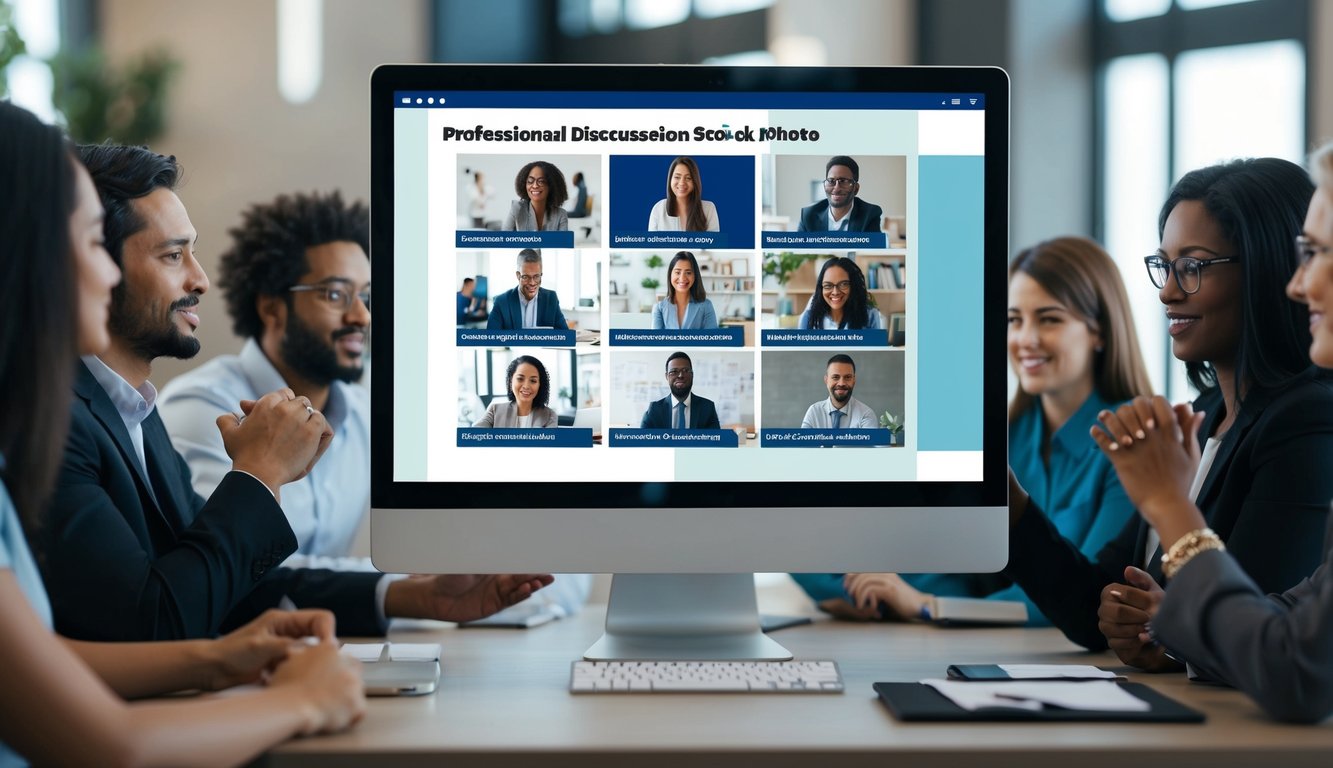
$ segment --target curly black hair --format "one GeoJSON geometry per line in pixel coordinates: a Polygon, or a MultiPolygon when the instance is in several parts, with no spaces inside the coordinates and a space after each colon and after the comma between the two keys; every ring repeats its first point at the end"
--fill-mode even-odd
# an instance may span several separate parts
{"type": "Polygon", "coordinates": [[[530,364],[538,371],[540,383],[538,392],[533,403],[533,408],[546,408],[549,402],[551,385],[548,372],[542,362],[536,358],[528,355],[522,355],[513,359],[507,367],[505,378],[508,401],[512,403],[517,401],[512,389],[512,380],[519,366],[523,364],[530,364]]]}
{"type": "Polygon", "coordinates": [[[545,209],[549,212],[561,207],[569,199],[567,186],[563,173],[554,165],[546,161],[533,161],[525,165],[520,169],[515,178],[515,191],[519,199],[529,201],[526,189],[526,180],[533,168],[538,167],[542,169],[548,186],[548,195],[545,209]]]}
{"type": "Polygon", "coordinates": [[[244,338],[260,338],[264,327],[257,309],[257,297],[264,295],[281,295],[290,301],[289,289],[309,272],[306,249],[333,242],[354,242],[369,254],[369,211],[362,202],[346,204],[337,190],[324,196],[318,193],[282,195],[270,203],[256,204],[242,214],[242,225],[229,230],[232,245],[220,258],[219,279],[235,333],[244,338]]]}

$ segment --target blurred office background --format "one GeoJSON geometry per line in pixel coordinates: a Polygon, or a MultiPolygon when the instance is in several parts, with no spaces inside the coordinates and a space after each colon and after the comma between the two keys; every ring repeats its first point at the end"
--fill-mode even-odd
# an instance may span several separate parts
{"type": "MultiPolygon", "coordinates": [[[[845,0],[832,6],[800,0],[406,0],[378,3],[345,0],[235,0],[217,4],[168,0],[0,0],[0,81],[17,102],[53,119],[51,56],[67,53],[61,80],[82,86],[65,90],[59,101],[84,124],[92,112],[126,124],[127,109],[141,107],[126,136],[150,135],[153,148],[179,156],[187,173],[181,193],[199,233],[204,268],[212,270],[242,207],[287,191],[338,188],[352,198],[368,197],[368,78],[375,65],[388,62],[578,62],[839,65],[963,64],[1004,66],[1012,81],[1011,249],[1062,233],[1091,235],[1107,245],[1126,275],[1155,386],[1179,400],[1189,392],[1168,351],[1162,314],[1141,262],[1156,246],[1156,211],[1171,182],[1191,168],[1235,156],[1274,155],[1302,163],[1305,151],[1333,131],[1333,0],[845,0]],[[26,42],[27,54],[18,55],[8,27],[26,42]],[[108,85],[111,76],[137,65],[129,79],[108,85]]],[[[238,350],[220,299],[204,299],[201,333],[205,351],[194,361],[163,361],[154,373],[158,385],[212,355],[238,350]]]]}

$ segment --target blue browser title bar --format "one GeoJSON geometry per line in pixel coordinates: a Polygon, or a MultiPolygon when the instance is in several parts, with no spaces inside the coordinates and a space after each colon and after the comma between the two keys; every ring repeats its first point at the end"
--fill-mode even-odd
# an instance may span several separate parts
{"type": "Polygon", "coordinates": [[[985,108],[984,96],[978,93],[806,92],[684,92],[510,91],[395,91],[393,99],[398,108],[428,108],[627,109],[747,109],[780,110],[819,109],[908,110],[946,109],[981,110],[985,108]]]}

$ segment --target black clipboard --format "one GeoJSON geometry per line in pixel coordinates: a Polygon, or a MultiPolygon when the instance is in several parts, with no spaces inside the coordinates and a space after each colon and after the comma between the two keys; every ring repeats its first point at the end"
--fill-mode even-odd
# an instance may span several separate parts
{"type": "Polygon", "coordinates": [[[1147,711],[1126,712],[1073,710],[1048,707],[1038,711],[996,707],[970,711],[961,708],[930,686],[915,682],[896,683],[880,682],[873,686],[881,701],[896,719],[906,722],[996,722],[1019,721],[1176,723],[1203,723],[1206,716],[1140,683],[1116,683],[1127,692],[1148,703],[1151,708],[1147,711]]]}

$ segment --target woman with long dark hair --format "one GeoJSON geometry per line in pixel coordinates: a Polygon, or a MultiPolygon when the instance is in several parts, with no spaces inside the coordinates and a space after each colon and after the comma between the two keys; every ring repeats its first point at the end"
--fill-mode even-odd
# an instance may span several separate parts
{"type": "MultiPolygon", "coordinates": [[[[1117,601],[1115,614],[1107,617],[1121,624],[1140,624],[1138,640],[1160,642],[1211,678],[1227,681],[1255,699],[1272,717],[1314,724],[1333,714],[1333,524],[1325,535],[1323,564],[1312,576],[1281,595],[1266,596],[1224,546],[1194,502],[1180,490],[1180,476],[1187,476],[1201,451],[1193,428],[1198,418],[1186,407],[1173,408],[1161,397],[1138,399],[1103,420],[1110,431],[1094,433],[1103,452],[1110,458],[1131,497],[1159,536],[1170,557],[1163,573],[1169,580],[1164,597],[1154,606],[1157,595],[1138,603],[1117,601]]],[[[1310,307],[1313,338],[1308,354],[1314,365],[1333,369],[1333,192],[1333,142],[1314,153],[1311,163],[1318,185],[1297,244],[1299,267],[1287,288],[1291,299],[1310,307]]],[[[1156,593],[1156,584],[1142,584],[1149,593],[1156,593]]],[[[1146,574],[1134,574],[1136,580],[1147,583],[1146,574]]],[[[1327,456],[1317,457],[1327,467],[1327,456]]]]}
{"type": "Polygon", "coordinates": [[[58,131],[18,108],[0,101],[0,301],[6,316],[0,324],[0,679],[0,764],[236,764],[246,762],[268,747],[293,735],[342,730],[360,718],[365,706],[359,673],[338,654],[331,615],[323,611],[270,612],[243,628],[216,640],[157,643],[87,643],[54,637],[50,604],[24,534],[37,530],[62,457],[75,355],[103,353],[110,340],[106,327],[112,289],[121,276],[103,246],[102,208],[92,181],[58,131]],[[215,689],[259,681],[271,671],[268,687],[252,694],[190,701],[127,704],[122,700],[184,690],[215,689]],[[305,636],[320,636],[319,644],[295,650],[293,640],[305,636]]]}
{"type": "Polygon", "coordinates": [[[675,254],[668,265],[666,296],[653,307],[653,329],[717,329],[719,324],[712,302],[708,299],[700,277],[700,269],[696,258],[692,252],[682,251],[675,254]]]}
{"type": "Polygon", "coordinates": [[[650,213],[648,231],[720,231],[720,224],[715,205],[710,201],[702,199],[702,182],[698,165],[692,158],[683,156],[674,159],[669,167],[666,186],[666,197],[655,204],[650,213]]]}
{"type": "MultiPolygon", "coordinates": [[[[1174,355],[1187,364],[1190,381],[1201,391],[1193,410],[1206,414],[1197,425],[1200,462],[1172,479],[1176,490],[1192,499],[1215,534],[1253,581],[1269,593],[1288,589],[1312,572],[1320,560],[1329,499],[1333,497],[1333,474],[1327,471],[1328,456],[1333,456],[1333,378],[1309,364],[1309,316],[1304,306],[1286,300],[1286,285],[1298,268],[1292,243],[1300,231],[1314,189],[1305,171],[1291,162],[1269,158],[1236,161],[1193,171],[1176,184],[1160,212],[1160,248],[1145,259],[1149,276],[1165,309],[1174,355]]],[[[1120,609],[1127,605],[1150,609],[1159,602],[1165,562],[1157,533],[1137,518],[1092,559],[1072,548],[1018,483],[1011,482],[1010,561],[1003,574],[1014,580],[1070,639],[1093,650],[1111,647],[1124,662],[1150,671],[1179,668],[1163,646],[1143,636],[1143,620],[1120,609]]],[[[1149,425],[1134,425],[1116,449],[1129,449],[1149,425]]]]}
{"type": "Polygon", "coordinates": [[[835,330],[885,329],[884,319],[881,313],[871,304],[864,274],[854,260],[846,257],[832,257],[821,266],[816,282],[814,295],[798,322],[797,328],[835,330]]]}

